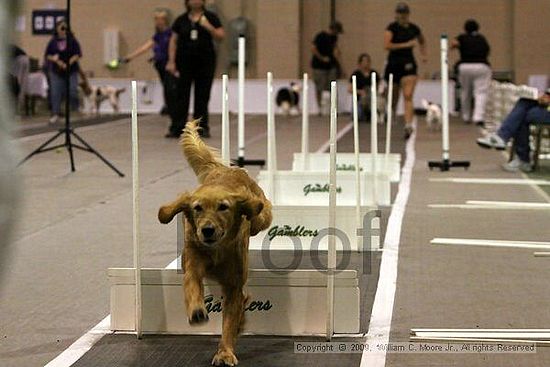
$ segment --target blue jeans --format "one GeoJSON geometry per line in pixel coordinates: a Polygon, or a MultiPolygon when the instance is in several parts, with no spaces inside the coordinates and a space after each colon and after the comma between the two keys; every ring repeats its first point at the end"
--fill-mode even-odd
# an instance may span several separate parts
{"type": "MultiPolygon", "coordinates": [[[[59,115],[61,111],[61,104],[66,94],[66,85],[65,76],[62,76],[50,70],[49,75],[50,97],[51,106],[52,110],[52,114],[59,115]]],[[[78,97],[78,92],[77,88],[78,80],[78,72],[72,72],[70,75],[70,83],[69,88],[71,109],[77,109],[79,104],[78,97]]]]}
{"type": "Polygon", "coordinates": [[[506,143],[509,139],[513,138],[515,142],[517,156],[523,161],[530,162],[530,147],[529,143],[530,127],[530,123],[545,123],[550,124],[550,112],[544,107],[540,106],[536,100],[524,98],[521,98],[516,104],[512,110],[502,123],[497,133],[506,143]]]}

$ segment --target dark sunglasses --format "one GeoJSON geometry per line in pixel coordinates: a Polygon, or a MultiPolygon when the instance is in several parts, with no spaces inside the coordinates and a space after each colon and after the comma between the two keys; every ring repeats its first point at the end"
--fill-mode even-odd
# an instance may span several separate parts
{"type": "Polygon", "coordinates": [[[67,29],[67,27],[65,26],[63,26],[61,27],[60,28],[61,31],[66,31],[67,29]]]}

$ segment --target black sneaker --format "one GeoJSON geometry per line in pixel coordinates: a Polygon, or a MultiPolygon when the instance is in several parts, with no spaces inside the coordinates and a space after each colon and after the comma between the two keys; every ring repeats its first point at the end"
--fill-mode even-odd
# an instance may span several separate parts
{"type": "Polygon", "coordinates": [[[484,128],[482,127],[485,127],[485,125],[484,121],[476,121],[475,124],[476,126],[484,128]]]}

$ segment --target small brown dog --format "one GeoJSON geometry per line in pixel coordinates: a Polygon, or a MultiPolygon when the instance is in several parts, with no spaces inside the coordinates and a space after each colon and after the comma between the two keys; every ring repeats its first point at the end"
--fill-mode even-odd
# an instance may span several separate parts
{"type": "Polygon", "coordinates": [[[244,311],[248,296],[244,290],[248,274],[248,252],[249,238],[270,226],[272,218],[271,205],[260,188],[243,169],[228,167],[222,163],[213,149],[205,145],[198,135],[198,121],[187,122],[181,142],[184,154],[199,180],[200,185],[194,192],[181,194],[175,201],[160,208],[158,218],[161,223],[169,223],[177,213],[183,212],[185,228],[184,273],[184,287],[185,303],[190,324],[197,324],[209,321],[204,302],[204,292],[203,281],[205,277],[213,278],[221,284],[223,293],[223,324],[221,341],[212,362],[213,366],[233,366],[239,363],[234,353],[235,343],[244,322],[244,311]]]}

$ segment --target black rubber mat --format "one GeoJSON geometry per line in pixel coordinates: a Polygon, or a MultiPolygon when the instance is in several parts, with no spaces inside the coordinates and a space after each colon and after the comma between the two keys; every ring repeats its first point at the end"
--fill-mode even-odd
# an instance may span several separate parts
{"type": "MultiPolygon", "coordinates": [[[[92,349],[72,366],[77,367],[106,366],[111,367],[193,367],[210,366],[212,358],[217,349],[218,337],[204,336],[145,336],[142,340],[138,340],[134,335],[114,335],[104,336],[92,349]]],[[[321,338],[302,338],[252,337],[242,336],[237,345],[236,355],[239,360],[239,367],[326,367],[359,366],[361,358],[361,353],[342,354],[316,354],[294,353],[294,343],[308,341],[325,341],[321,338]]],[[[345,338],[337,341],[355,341],[345,338]]],[[[361,338],[354,340],[361,343],[361,338]]]]}

